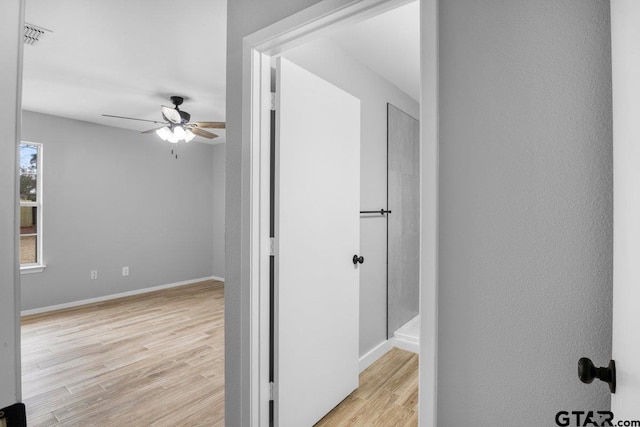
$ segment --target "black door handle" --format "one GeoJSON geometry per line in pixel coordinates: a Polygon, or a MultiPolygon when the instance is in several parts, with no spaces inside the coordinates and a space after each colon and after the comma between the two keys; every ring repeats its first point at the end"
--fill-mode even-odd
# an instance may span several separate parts
{"type": "Polygon", "coordinates": [[[596,368],[591,360],[583,357],[578,361],[578,375],[581,381],[586,384],[592,383],[595,378],[597,378],[609,384],[609,386],[611,393],[615,393],[616,387],[616,379],[615,360],[610,360],[608,367],[602,367],[596,368]]]}
{"type": "Polygon", "coordinates": [[[362,264],[364,261],[364,257],[362,256],[358,256],[357,254],[353,256],[353,264],[356,265],[359,263],[362,264]]]}

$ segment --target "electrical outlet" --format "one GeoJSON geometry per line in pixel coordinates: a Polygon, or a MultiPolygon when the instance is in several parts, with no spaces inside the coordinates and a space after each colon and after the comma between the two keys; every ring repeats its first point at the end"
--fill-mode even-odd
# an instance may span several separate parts
{"type": "Polygon", "coordinates": [[[91,270],[90,274],[90,278],[93,280],[97,279],[98,275],[98,271],[96,270],[91,270]]]}
{"type": "Polygon", "coordinates": [[[122,275],[124,276],[128,276],[129,274],[129,268],[128,266],[124,266],[122,269],[122,275]]]}

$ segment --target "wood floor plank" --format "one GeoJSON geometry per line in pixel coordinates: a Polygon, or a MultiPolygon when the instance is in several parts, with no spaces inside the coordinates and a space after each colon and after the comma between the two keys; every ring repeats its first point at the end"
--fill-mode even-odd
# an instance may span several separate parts
{"type": "Polygon", "coordinates": [[[23,386],[29,426],[151,426],[193,425],[224,426],[224,291],[222,282],[208,281],[202,283],[47,313],[24,317],[22,321],[23,386]]]}
{"type": "Polygon", "coordinates": [[[393,426],[406,427],[414,427],[418,425],[417,416],[418,374],[418,355],[402,350],[394,348],[361,373],[359,388],[352,393],[321,420],[317,423],[315,427],[328,427],[332,426],[349,427],[369,427],[374,426],[389,427],[393,426]]]}
{"type": "MultiPolygon", "coordinates": [[[[47,313],[22,318],[23,387],[29,427],[93,426],[106,427],[137,426],[155,426],[223,427],[224,422],[224,291],[222,282],[208,281],[202,283],[47,313]]],[[[360,374],[360,387],[318,423],[318,427],[368,426],[417,426],[418,355],[394,348],[360,374]]]]}

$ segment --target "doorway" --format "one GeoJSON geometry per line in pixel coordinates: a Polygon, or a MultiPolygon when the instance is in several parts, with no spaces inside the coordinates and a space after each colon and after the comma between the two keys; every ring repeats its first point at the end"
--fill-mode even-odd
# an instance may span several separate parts
{"type": "MultiPolygon", "coordinates": [[[[175,6],[142,1],[123,11],[106,2],[69,2],[63,7],[36,0],[27,2],[24,55],[22,140],[41,144],[44,168],[38,167],[27,151],[21,175],[38,174],[44,196],[37,210],[43,217],[42,227],[26,227],[37,215],[30,216],[20,229],[23,238],[41,231],[43,250],[25,260],[32,264],[43,262],[42,271],[20,276],[20,310],[23,315],[22,397],[27,404],[27,415],[51,426],[55,419],[87,423],[79,417],[105,412],[108,419],[119,406],[119,417],[131,416],[120,403],[113,387],[129,388],[145,417],[166,417],[175,408],[156,400],[163,415],[141,401],[152,402],[139,394],[146,387],[148,397],[168,391],[162,377],[193,363],[195,375],[172,383],[169,387],[186,397],[189,384],[200,389],[200,396],[218,394],[214,425],[223,423],[223,329],[222,282],[224,271],[215,271],[213,251],[224,251],[224,217],[219,216],[221,206],[224,212],[224,144],[210,144],[200,135],[189,141],[164,141],[153,131],[169,121],[163,116],[169,110],[188,123],[197,120],[223,121],[224,115],[225,61],[209,56],[197,57],[182,47],[224,53],[226,45],[226,1],[186,1],[182,20],[167,26],[175,17],[175,6]],[[154,54],[158,34],[165,34],[171,33],[160,49],[163,55],[154,54]],[[138,390],[132,381],[137,377],[147,383],[138,390]],[[40,28],[38,39],[28,40],[34,27],[40,28]],[[200,356],[187,361],[187,349],[200,356]],[[216,372],[214,381],[200,374],[216,372]],[[63,309],[50,317],[43,313],[63,309]],[[163,53],[173,51],[170,61],[163,53]],[[200,38],[193,40],[194,27],[200,38]]],[[[214,141],[224,140],[224,130],[204,133],[219,135],[214,141]]],[[[29,203],[40,202],[36,194],[29,203]]],[[[33,186],[22,185],[30,194],[33,186]]]]}
{"type": "MultiPolygon", "coordinates": [[[[312,36],[308,36],[293,41],[285,36],[282,38],[287,40],[280,45],[271,39],[267,42],[259,49],[253,49],[251,56],[253,60],[253,66],[256,73],[253,77],[253,105],[252,109],[256,114],[261,109],[260,105],[265,105],[258,100],[263,99],[270,95],[266,92],[267,86],[271,90],[271,83],[270,72],[272,61],[272,56],[281,56],[290,59],[295,56],[299,60],[305,54],[301,53],[304,44],[312,44],[316,53],[322,48],[318,33],[312,36]]],[[[266,232],[266,228],[260,225],[269,223],[264,220],[258,222],[254,222],[255,227],[252,234],[254,243],[253,250],[255,257],[251,263],[257,267],[261,265],[265,266],[265,261],[264,253],[260,253],[260,240],[269,238],[266,232]]],[[[254,188],[263,188],[264,182],[269,178],[264,169],[268,169],[267,156],[264,154],[261,156],[254,157],[253,167],[255,172],[254,179],[254,188]],[[260,163],[261,167],[257,167],[260,163]]],[[[261,313],[260,317],[254,320],[253,331],[261,330],[264,332],[265,328],[260,326],[266,324],[264,315],[268,313],[268,307],[265,306],[264,299],[259,297],[262,287],[256,286],[253,300],[255,305],[256,311],[261,313]]],[[[381,9],[369,6],[365,15],[361,15],[356,18],[353,10],[348,11],[354,15],[346,14],[342,16],[342,24],[346,25],[344,21],[350,19],[350,23],[363,20],[365,17],[369,17],[398,6],[400,4],[396,3],[392,5],[387,4],[385,8],[381,9]]],[[[252,127],[253,133],[253,143],[258,145],[255,145],[254,152],[265,152],[265,146],[261,147],[260,151],[256,151],[262,137],[266,141],[266,137],[269,133],[269,127],[265,125],[265,121],[256,121],[253,125],[261,125],[252,127]]],[[[264,334],[253,335],[258,343],[262,343],[256,348],[262,348],[258,352],[263,356],[253,360],[258,360],[261,366],[267,368],[269,358],[264,356],[268,351],[268,334],[264,334]]],[[[254,206],[255,218],[268,218],[268,203],[259,203],[254,206]]],[[[257,383],[268,384],[263,375],[262,382],[254,377],[256,381],[254,391],[257,395],[268,395],[268,388],[263,386],[257,386],[257,383]],[[260,389],[264,390],[261,394],[260,389]]],[[[264,404],[269,399],[258,399],[261,407],[261,417],[268,417],[268,406],[264,404]]],[[[264,273],[258,273],[259,271],[264,272],[264,269],[257,269],[254,284],[258,284],[261,280],[265,283],[264,273]]],[[[382,333],[386,340],[387,333],[386,319],[382,329],[382,333]]],[[[386,124],[387,106],[385,102],[384,107],[384,123],[386,124]]],[[[326,35],[329,31],[324,23],[322,35],[326,35]]],[[[384,355],[385,349],[381,347],[378,351],[384,355]]],[[[316,60],[322,61],[321,56],[316,55],[316,60]]],[[[256,35],[257,39],[261,38],[266,34],[256,35]]],[[[374,361],[377,355],[374,354],[372,358],[374,361]]],[[[262,44],[257,41],[254,46],[262,44]]],[[[382,173],[383,180],[387,177],[382,173]]],[[[254,121],[257,116],[251,116],[254,121]]],[[[435,300],[431,300],[431,303],[435,304],[435,300]]],[[[262,373],[269,370],[263,369],[262,373]]],[[[341,22],[340,18],[335,22],[341,22]]],[[[275,393],[277,396],[277,384],[275,393]]],[[[386,312],[386,305],[383,310],[386,312]]],[[[385,140],[385,150],[386,148],[386,138],[385,140]]],[[[431,232],[431,236],[436,235],[431,232]]],[[[258,200],[262,201],[261,196],[258,200]]]]}

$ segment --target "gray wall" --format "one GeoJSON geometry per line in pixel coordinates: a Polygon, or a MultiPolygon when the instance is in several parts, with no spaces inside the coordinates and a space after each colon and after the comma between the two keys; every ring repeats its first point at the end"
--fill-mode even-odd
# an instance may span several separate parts
{"type": "Polygon", "coordinates": [[[603,0],[488,0],[478,2],[451,0],[439,2],[439,76],[440,160],[438,346],[438,426],[518,426],[553,425],[557,410],[608,409],[610,397],[606,384],[583,385],[577,378],[577,360],[584,355],[605,366],[611,355],[612,251],[612,153],[609,1],[603,0]]]}
{"type": "Polygon", "coordinates": [[[226,144],[215,144],[212,149],[213,162],[212,166],[213,184],[213,205],[212,209],[213,235],[213,260],[212,275],[224,279],[225,269],[225,173],[225,156],[226,144]]]}
{"type": "Polygon", "coordinates": [[[212,276],[213,242],[213,146],[197,142],[177,146],[178,160],[170,155],[171,146],[152,135],[142,135],[138,132],[25,111],[23,115],[23,140],[43,143],[43,258],[47,266],[45,272],[22,275],[22,310],[31,309],[204,277],[212,276]],[[130,276],[122,277],[122,266],[130,266],[130,276]],[[90,280],[90,270],[98,270],[98,280],[90,280]]]}
{"type": "Polygon", "coordinates": [[[0,312],[0,408],[13,404],[20,400],[20,369],[19,354],[20,349],[19,318],[19,283],[17,237],[18,232],[17,213],[17,142],[20,137],[20,124],[19,107],[21,103],[21,68],[24,13],[22,1],[13,0],[3,3],[0,16],[0,68],[2,75],[0,82],[0,144],[0,219],[0,300],[2,304],[0,312]]]}
{"type": "MultiPolygon", "coordinates": [[[[604,363],[610,355],[611,297],[611,154],[609,19],[607,0],[481,1],[452,0],[439,3],[439,45],[440,191],[438,335],[438,425],[551,425],[554,413],[561,408],[608,408],[608,393],[602,384],[583,385],[576,379],[576,360],[584,354],[604,363]]],[[[228,126],[227,169],[226,320],[226,423],[230,426],[248,426],[249,385],[248,234],[241,231],[248,225],[248,148],[241,139],[242,37],[314,4],[317,0],[236,0],[228,4],[227,122],[228,126]]],[[[424,132],[434,132],[428,119],[437,113],[428,107],[420,117],[424,132]]],[[[422,34],[423,46],[433,41],[426,25],[422,34]]],[[[435,78],[423,67],[423,78],[435,78]]],[[[422,390],[421,397],[432,391],[422,390]]]]}
{"type": "MultiPolygon", "coordinates": [[[[387,207],[387,103],[392,102],[417,118],[419,111],[419,103],[362,64],[332,42],[324,40],[317,40],[285,52],[283,56],[360,99],[361,103],[361,210],[373,210],[387,207]]],[[[387,246],[387,220],[379,215],[361,215],[360,226],[360,254],[366,259],[360,270],[360,355],[363,355],[387,339],[387,270],[386,266],[387,246]]],[[[330,132],[329,125],[326,132],[330,132]]]]}

